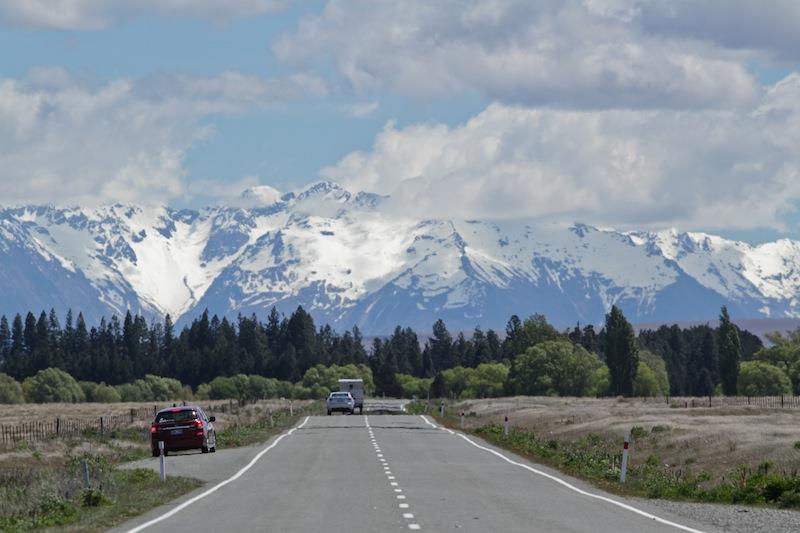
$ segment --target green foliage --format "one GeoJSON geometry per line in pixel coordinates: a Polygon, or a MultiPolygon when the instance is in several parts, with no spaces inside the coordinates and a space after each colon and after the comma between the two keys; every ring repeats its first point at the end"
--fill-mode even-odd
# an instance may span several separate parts
{"type": "Polygon", "coordinates": [[[609,371],[611,394],[616,395],[631,396],[635,390],[633,384],[639,365],[638,352],[632,327],[618,307],[614,305],[606,316],[605,333],[602,348],[609,371]]]}
{"type": "MultiPolygon", "coordinates": [[[[639,351],[640,369],[643,362],[652,373],[656,383],[657,391],[654,395],[669,395],[669,379],[665,361],[658,355],[649,350],[641,349],[639,351]]],[[[634,381],[634,389],[636,386],[636,381],[634,381]]]]}
{"type": "Polygon", "coordinates": [[[81,506],[84,507],[97,507],[103,505],[109,505],[111,502],[103,493],[100,489],[92,488],[82,490],[80,498],[81,506]]]}
{"type": "Polygon", "coordinates": [[[720,377],[723,393],[730,396],[735,395],[738,389],[739,365],[741,357],[741,346],[737,328],[731,323],[727,308],[723,306],[721,310],[720,319],[720,323],[718,331],[718,352],[720,377]]]}
{"type": "Polygon", "coordinates": [[[397,379],[403,391],[405,397],[415,397],[419,399],[427,397],[433,381],[433,378],[419,378],[406,374],[397,374],[397,379]]]}
{"type": "Polygon", "coordinates": [[[116,386],[115,388],[122,401],[129,402],[156,401],[165,401],[181,399],[185,399],[185,392],[182,384],[176,379],[157,376],[148,374],[142,379],[138,379],[131,383],[116,386]]]}
{"type": "Polygon", "coordinates": [[[101,403],[115,403],[121,401],[121,397],[117,390],[114,387],[101,383],[94,390],[91,401],[101,403]]]}
{"type": "Polygon", "coordinates": [[[16,404],[24,402],[24,398],[22,386],[15,380],[6,374],[0,373],[0,404],[16,404]]]}
{"type": "Polygon", "coordinates": [[[55,368],[48,368],[40,371],[35,375],[24,380],[22,386],[25,398],[28,402],[41,403],[55,402],[72,403],[81,402],[85,400],[84,392],[74,378],[62,370],[55,368]]]}
{"type": "Polygon", "coordinates": [[[514,360],[509,376],[510,385],[515,394],[538,395],[583,396],[594,394],[597,390],[598,370],[604,366],[597,356],[588,352],[584,348],[566,340],[544,341],[532,347],[514,360]]]}
{"type": "Polygon", "coordinates": [[[764,396],[790,394],[792,389],[791,383],[785,372],[778,367],[762,361],[747,361],[741,363],[738,378],[739,393],[742,395],[753,396],[764,396]]]}
{"type": "Polygon", "coordinates": [[[320,364],[308,369],[300,382],[302,386],[318,393],[313,397],[320,398],[325,398],[331,391],[335,391],[339,389],[338,381],[341,379],[362,379],[364,382],[364,393],[368,396],[374,394],[375,388],[372,371],[368,366],[361,364],[357,365],[353,364],[343,365],[345,366],[333,365],[327,366],[320,364]]]}
{"type": "Polygon", "coordinates": [[[634,380],[634,395],[642,397],[649,396],[658,396],[663,394],[655,374],[649,366],[644,362],[640,362],[638,368],[637,374],[634,380]]]}
{"type": "Polygon", "coordinates": [[[484,363],[475,368],[467,368],[459,366],[441,372],[443,383],[443,395],[448,396],[454,396],[462,398],[497,397],[503,394],[504,384],[507,378],[509,371],[508,367],[501,363],[484,363]]]}

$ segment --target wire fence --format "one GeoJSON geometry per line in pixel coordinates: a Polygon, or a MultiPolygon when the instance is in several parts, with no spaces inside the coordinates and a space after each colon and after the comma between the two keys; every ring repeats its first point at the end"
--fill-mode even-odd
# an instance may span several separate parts
{"type": "MultiPolygon", "coordinates": [[[[15,444],[21,442],[32,442],[62,438],[69,438],[94,434],[101,435],[116,430],[145,426],[151,422],[158,410],[166,406],[154,406],[132,409],[126,414],[107,415],[98,417],[57,417],[47,420],[26,421],[14,424],[0,424],[0,445],[15,444]]],[[[200,407],[210,415],[218,413],[235,413],[244,406],[245,402],[231,400],[226,403],[219,403],[200,407]]]]}

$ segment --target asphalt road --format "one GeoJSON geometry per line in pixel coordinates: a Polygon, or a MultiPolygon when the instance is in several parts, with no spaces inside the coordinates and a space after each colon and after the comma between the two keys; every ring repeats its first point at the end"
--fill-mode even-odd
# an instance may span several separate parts
{"type": "MultiPolygon", "coordinates": [[[[209,480],[208,486],[124,525],[115,531],[129,531],[149,522],[144,532],[253,531],[347,533],[408,531],[511,532],[636,532],[717,531],[638,502],[629,505],[675,524],[666,524],[610,502],[580,493],[584,491],[625,504],[623,499],[603,493],[567,477],[490,446],[480,440],[434,426],[418,415],[313,416],[300,428],[261,447],[236,450],[221,450],[217,454],[168,456],[169,473],[184,473],[209,480]],[[183,508],[179,507],[230,478],[267,447],[267,451],[239,477],[183,508]],[[573,486],[569,487],[545,475],[553,475],[573,486]],[[175,514],[155,523],[150,522],[170,512],[175,514]]],[[[158,460],[150,459],[139,464],[155,467],[158,460]]]]}

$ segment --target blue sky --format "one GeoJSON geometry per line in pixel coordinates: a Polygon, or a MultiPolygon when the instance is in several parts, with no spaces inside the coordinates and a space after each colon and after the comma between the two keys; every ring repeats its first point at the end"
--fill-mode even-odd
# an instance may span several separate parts
{"type": "Polygon", "coordinates": [[[18,3],[0,0],[0,48],[8,51],[0,59],[0,181],[6,192],[0,203],[97,203],[125,201],[195,207],[233,201],[242,188],[262,184],[288,191],[325,177],[349,187],[408,199],[409,214],[421,216],[553,218],[621,228],[701,230],[752,242],[800,236],[800,141],[799,15],[791,2],[728,3],[647,0],[426,2],[234,0],[114,2],[91,0],[18,3]],[[744,32],[735,20],[751,21],[744,32]]]}

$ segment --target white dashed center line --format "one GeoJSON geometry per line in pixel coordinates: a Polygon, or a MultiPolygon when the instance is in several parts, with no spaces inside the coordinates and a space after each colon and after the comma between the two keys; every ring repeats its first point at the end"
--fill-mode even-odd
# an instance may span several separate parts
{"type": "MultiPolygon", "coordinates": [[[[375,449],[376,455],[385,473],[396,496],[396,500],[405,500],[407,495],[401,494],[404,491],[399,487],[399,483],[395,481],[396,477],[392,473],[382,451],[375,438],[374,433],[369,423],[368,417],[364,416],[365,425],[368,430],[373,448],[375,449]]],[[[408,523],[409,530],[421,530],[421,526],[417,523],[408,523]]],[[[402,514],[403,518],[409,520],[414,519],[414,514],[407,512],[402,514]]],[[[409,509],[409,503],[399,503],[398,506],[401,509],[409,509]]]]}

